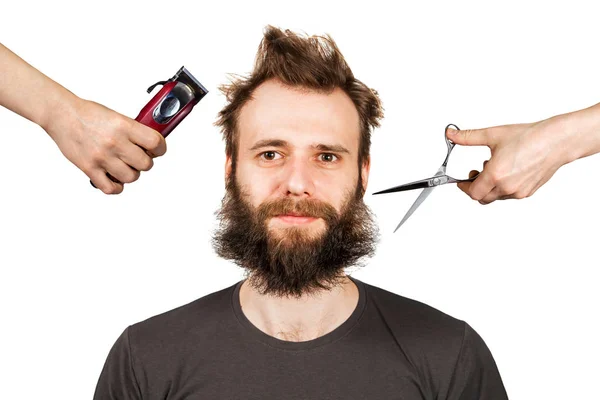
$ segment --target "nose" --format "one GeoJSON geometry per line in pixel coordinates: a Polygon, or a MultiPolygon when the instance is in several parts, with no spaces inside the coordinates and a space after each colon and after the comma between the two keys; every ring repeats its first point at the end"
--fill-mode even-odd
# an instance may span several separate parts
{"type": "Polygon", "coordinates": [[[286,196],[301,197],[301,198],[313,196],[315,187],[314,182],[313,172],[311,169],[310,161],[298,157],[290,160],[285,166],[285,171],[282,183],[282,191],[286,196]]]}

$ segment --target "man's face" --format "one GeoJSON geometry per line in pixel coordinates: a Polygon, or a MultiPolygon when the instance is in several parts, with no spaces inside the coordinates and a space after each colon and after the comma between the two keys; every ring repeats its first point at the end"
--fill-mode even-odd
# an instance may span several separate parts
{"type": "Polygon", "coordinates": [[[222,218],[230,227],[221,230],[215,241],[219,254],[235,260],[259,280],[264,291],[281,295],[300,294],[316,288],[324,288],[321,283],[326,282],[333,284],[345,265],[372,251],[373,229],[362,195],[367,185],[369,162],[364,163],[360,170],[363,187],[358,187],[359,178],[358,157],[360,130],[358,113],[350,98],[340,89],[328,94],[289,88],[271,79],[255,89],[251,100],[244,105],[237,120],[238,138],[238,151],[235,171],[232,170],[232,159],[228,157],[226,163],[228,200],[221,211],[222,218]]]}
{"type": "MultiPolygon", "coordinates": [[[[273,80],[263,83],[253,94],[253,99],[243,107],[238,122],[239,141],[238,146],[239,151],[236,175],[238,184],[247,190],[249,203],[257,208],[263,202],[287,197],[294,200],[315,199],[330,204],[339,212],[348,191],[353,192],[358,180],[358,155],[360,132],[358,112],[349,97],[339,89],[328,95],[288,88],[273,80]]],[[[285,229],[292,227],[302,228],[307,234],[315,235],[326,228],[323,219],[297,217],[288,215],[273,218],[268,221],[269,228],[274,234],[285,235],[285,229]]],[[[366,187],[368,175],[368,164],[363,169],[363,183],[366,187]]],[[[228,167],[232,160],[227,160],[228,167]]]]}

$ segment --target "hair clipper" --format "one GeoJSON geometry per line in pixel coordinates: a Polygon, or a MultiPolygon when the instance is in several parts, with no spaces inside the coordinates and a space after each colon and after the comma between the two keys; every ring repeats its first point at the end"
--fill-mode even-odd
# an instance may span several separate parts
{"type": "MultiPolygon", "coordinates": [[[[183,65],[180,69],[173,77],[166,81],[159,81],[148,88],[146,92],[151,93],[154,88],[159,85],[163,86],[161,90],[144,106],[135,120],[159,132],[166,138],[177,126],[192,110],[197,103],[209,92],[183,65]]],[[[108,173],[107,175],[112,181],[119,182],[108,173]]],[[[91,181],[92,186],[96,187],[91,181]]]]}

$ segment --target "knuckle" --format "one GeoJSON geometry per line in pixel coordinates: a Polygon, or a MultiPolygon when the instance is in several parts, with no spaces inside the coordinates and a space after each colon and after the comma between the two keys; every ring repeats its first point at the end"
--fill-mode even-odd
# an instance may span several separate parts
{"type": "Polygon", "coordinates": [[[479,194],[474,192],[470,192],[469,195],[473,200],[480,201],[482,200],[483,196],[479,194]]]}
{"type": "Polygon", "coordinates": [[[461,131],[463,135],[464,139],[467,143],[470,143],[473,132],[472,130],[468,129],[461,131]]]}
{"type": "Polygon", "coordinates": [[[513,194],[515,192],[513,189],[513,185],[510,185],[505,183],[501,183],[501,184],[496,185],[496,187],[500,195],[504,196],[513,194]]]}
{"type": "Polygon", "coordinates": [[[529,197],[527,192],[522,190],[520,190],[516,192],[514,196],[517,199],[523,199],[529,197]]]}
{"type": "Polygon", "coordinates": [[[112,185],[112,186],[107,194],[120,194],[123,190],[123,185],[116,184],[112,185]]]}
{"type": "Polygon", "coordinates": [[[493,186],[502,186],[502,183],[503,179],[501,174],[496,171],[493,171],[490,175],[490,181],[493,186]]]}
{"type": "Polygon", "coordinates": [[[115,122],[116,130],[119,132],[126,132],[132,129],[132,122],[129,120],[125,118],[118,118],[115,122]]]}
{"type": "Polygon", "coordinates": [[[166,144],[166,143],[161,147],[163,148],[159,147],[157,150],[159,151],[156,151],[152,154],[154,154],[154,157],[159,157],[163,156],[166,152],[167,151],[166,144]]]}
{"type": "Polygon", "coordinates": [[[109,150],[113,150],[118,146],[118,142],[117,138],[113,135],[103,137],[102,146],[105,148],[109,150]]]}
{"type": "Polygon", "coordinates": [[[495,166],[489,170],[489,174],[491,182],[496,186],[505,186],[508,181],[510,177],[510,174],[507,169],[501,166],[495,166]]]}
{"type": "Polygon", "coordinates": [[[514,184],[510,185],[507,185],[504,195],[512,195],[518,192],[519,192],[519,186],[514,184]]]}
{"type": "Polygon", "coordinates": [[[479,200],[479,203],[483,205],[485,205],[489,204],[494,201],[494,198],[491,196],[486,196],[479,200]]]}
{"type": "Polygon", "coordinates": [[[105,160],[106,156],[105,152],[103,151],[99,148],[94,148],[96,149],[91,150],[89,154],[89,159],[88,163],[91,163],[92,166],[97,166],[99,165],[105,160]]]}
{"type": "Polygon", "coordinates": [[[132,182],[138,180],[141,174],[140,171],[134,170],[133,178],[132,182]]]}
{"type": "Polygon", "coordinates": [[[153,135],[149,137],[148,143],[150,147],[151,150],[155,150],[159,147],[161,143],[161,139],[158,134],[153,134],[153,135]]]}
{"type": "Polygon", "coordinates": [[[92,179],[93,171],[95,167],[95,164],[90,160],[84,160],[81,164],[80,169],[91,179],[92,179]]]}
{"type": "Polygon", "coordinates": [[[105,194],[110,195],[108,194],[113,194],[115,189],[113,185],[103,185],[101,188],[102,192],[105,194]]]}
{"type": "Polygon", "coordinates": [[[131,183],[135,181],[139,178],[140,174],[140,172],[132,169],[126,174],[124,181],[124,183],[131,183]]]}
{"type": "Polygon", "coordinates": [[[148,171],[153,167],[154,163],[151,157],[145,157],[144,158],[141,162],[141,170],[146,171],[148,171]]]}

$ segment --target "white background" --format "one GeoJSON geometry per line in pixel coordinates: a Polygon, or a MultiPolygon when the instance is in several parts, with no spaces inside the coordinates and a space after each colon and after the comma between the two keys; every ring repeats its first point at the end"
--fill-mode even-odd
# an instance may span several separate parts
{"type": "MultiPolygon", "coordinates": [[[[542,2],[402,2],[259,1],[245,2],[108,2],[24,1],[1,5],[0,41],[40,70],[81,97],[93,100],[133,118],[151,97],[144,90],[155,81],[170,78],[183,64],[211,91],[167,139],[168,153],[120,195],[110,197],[91,187],[86,176],[68,161],[40,127],[0,107],[1,156],[0,161],[0,391],[5,399],[90,399],[109,349],[125,327],[231,285],[243,277],[241,269],[216,257],[209,242],[223,191],[224,144],[214,122],[225,100],[216,87],[227,80],[227,73],[249,73],[266,24],[313,34],[331,33],[357,77],[380,92],[387,116],[373,136],[371,177],[365,200],[377,215],[382,235],[377,254],[364,269],[350,271],[363,281],[428,304],[471,324],[491,348],[511,399],[597,399],[598,360],[600,356],[598,313],[598,184],[599,156],[588,157],[562,167],[533,197],[481,206],[451,184],[437,189],[396,234],[393,230],[419,192],[371,196],[374,191],[433,175],[447,154],[442,130],[450,122],[464,129],[538,120],[593,105],[600,101],[599,27],[596,8],[571,1],[559,7],[542,2]]],[[[488,147],[456,147],[450,160],[449,174],[463,177],[489,157],[488,147]]]]}

